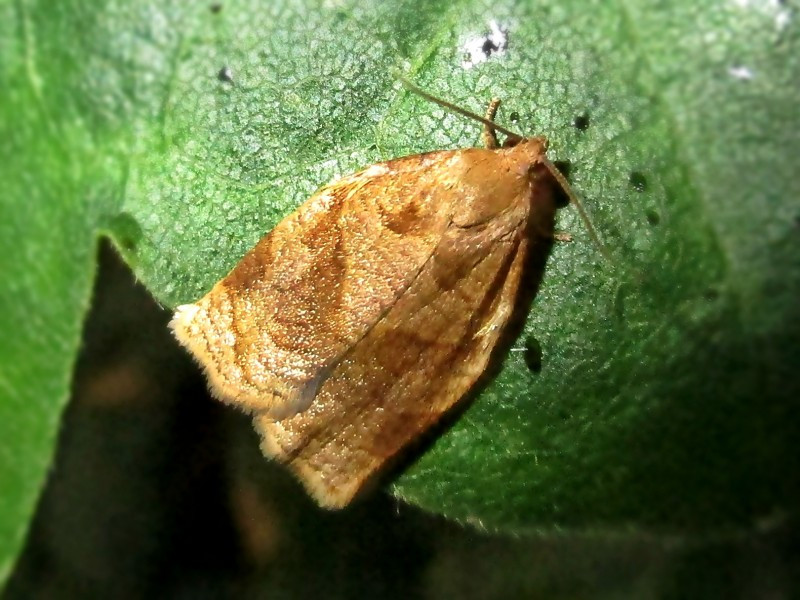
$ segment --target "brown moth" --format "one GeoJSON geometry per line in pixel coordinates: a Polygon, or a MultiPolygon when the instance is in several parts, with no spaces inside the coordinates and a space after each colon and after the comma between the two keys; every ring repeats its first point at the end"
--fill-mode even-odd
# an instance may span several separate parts
{"type": "Polygon", "coordinates": [[[553,239],[555,207],[553,192],[554,180],[573,198],[563,177],[546,157],[547,141],[542,137],[522,138],[492,123],[498,101],[493,102],[485,119],[414,89],[423,96],[484,123],[487,149],[471,148],[423,153],[376,164],[326,185],[280,223],[240,260],[230,273],[196,303],[179,306],[169,326],[204,368],[214,396],[252,412],[264,454],[287,463],[321,506],[344,507],[380,468],[464,396],[483,372],[516,302],[525,257],[533,250],[546,248],[553,239]],[[503,148],[497,145],[495,129],[510,136],[503,148]]]}

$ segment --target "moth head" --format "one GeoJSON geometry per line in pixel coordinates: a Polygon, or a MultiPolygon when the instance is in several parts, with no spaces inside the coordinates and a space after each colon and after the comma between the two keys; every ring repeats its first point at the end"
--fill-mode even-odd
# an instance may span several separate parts
{"type": "Polygon", "coordinates": [[[546,156],[548,147],[547,140],[541,137],[524,137],[495,123],[493,118],[500,101],[496,99],[491,101],[487,117],[483,117],[452,103],[432,95],[426,92],[398,74],[398,78],[406,88],[418,95],[453,112],[484,124],[486,136],[491,144],[487,143],[487,147],[496,148],[496,133],[502,133],[507,136],[500,150],[509,150],[509,158],[519,166],[525,169],[525,173],[529,178],[540,177],[543,167],[561,188],[577,211],[595,245],[606,259],[611,261],[610,255],[605,248],[596,232],[586,211],[564,176],[546,156]]]}
{"type": "Polygon", "coordinates": [[[541,178],[543,174],[548,172],[542,161],[546,159],[547,141],[544,137],[530,137],[513,140],[509,144],[507,139],[500,150],[496,151],[504,155],[510,170],[519,176],[529,180],[541,178]]]}
{"type": "Polygon", "coordinates": [[[535,142],[540,148],[542,153],[546,152],[549,145],[547,139],[542,137],[534,138],[529,138],[516,135],[508,135],[502,145],[503,148],[513,148],[522,145],[526,145],[535,142]]]}

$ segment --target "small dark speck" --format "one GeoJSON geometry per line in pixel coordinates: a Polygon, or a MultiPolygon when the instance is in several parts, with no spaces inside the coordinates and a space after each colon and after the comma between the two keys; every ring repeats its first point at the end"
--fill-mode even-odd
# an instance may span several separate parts
{"type": "Polygon", "coordinates": [[[644,192],[647,188],[647,180],[644,174],[638,171],[635,171],[630,174],[629,180],[629,184],[638,192],[644,192]]]}
{"type": "Polygon", "coordinates": [[[710,287],[705,290],[704,296],[706,300],[713,301],[719,299],[720,293],[718,289],[710,287]]]}
{"type": "Polygon", "coordinates": [[[526,338],[525,345],[524,358],[526,365],[531,372],[537,373],[541,371],[542,367],[542,348],[540,343],[533,337],[526,338]]]}
{"type": "Polygon", "coordinates": [[[109,227],[115,240],[124,251],[131,252],[135,251],[139,242],[143,236],[141,228],[137,221],[128,213],[124,212],[118,214],[110,220],[109,227]]]}
{"type": "Polygon", "coordinates": [[[660,223],[660,217],[659,213],[654,210],[648,210],[646,214],[647,220],[650,225],[655,226],[660,223]]]}
{"type": "Polygon", "coordinates": [[[124,250],[131,252],[136,249],[136,242],[134,239],[127,237],[122,237],[122,236],[117,239],[117,241],[124,250]]]}
{"type": "Polygon", "coordinates": [[[229,83],[233,83],[233,75],[232,70],[227,66],[223,66],[219,71],[217,75],[218,79],[223,82],[229,83]]]}
{"type": "MultiPolygon", "coordinates": [[[[554,186],[555,193],[554,197],[556,208],[562,208],[568,206],[570,202],[569,197],[565,191],[558,185],[554,186]]],[[[570,177],[571,163],[568,161],[555,161],[554,164],[558,170],[568,181],[570,177]]]]}
{"type": "Polygon", "coordinates": [[[515,123],[519,121],[520,117],[519,113],[515,111],[511,113],[509,117],[510,121],[515,123]]]}
{"type": "Polygon", "coordinates": [[[483,44],[482,49],[483,53],[488,57],[494,52],[500,49],[498,45],[494,41],[490,39],[486,39],[483,44]]]}
{"type": "Polygon", "coordinates": [[[589,127],[590,121],[588,114],[584,113],[575,117],[573,120],[573,126],[577,129],[581,131],[585,131],[589,127]]]}
{"type": "Polygon", "coordinates": [[[223,7],[224,6],[220,3],[212,3],[209,7],[210,11],[214,14],[216,14],[220,13],[223,7]]]}

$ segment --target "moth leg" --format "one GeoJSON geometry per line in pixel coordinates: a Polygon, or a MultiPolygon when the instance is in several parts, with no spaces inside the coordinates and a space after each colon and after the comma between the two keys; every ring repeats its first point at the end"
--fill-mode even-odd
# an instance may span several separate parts
{"type": "Polygon", "coordinates": [[[498,306],[487,322],[475,333],[474,337],[481,338],[492,335],[496,331],[501,328],[507,323],[513,312],[516,302],[516,297],[515,292],[517,288],[517,283],[504,286],[498,306]]]}
{"type": "MultiPolygon", "coordinates": [[[[483,142],[487,149],[495,149],[499,147],[499,143],[497,137],[495,129],[486,124],[485,123],[482,136],[483,142]]],[[[493,122],[496,114],[501,102],[500,98],[493,98],[490,102],[485,115],[486,120],[493,122]]]]}

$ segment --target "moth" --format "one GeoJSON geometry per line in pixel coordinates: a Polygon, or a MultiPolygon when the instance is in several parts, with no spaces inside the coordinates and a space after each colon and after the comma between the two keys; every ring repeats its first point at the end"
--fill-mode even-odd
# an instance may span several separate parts
{"type": "Polygon", "coordinates": [[[493,101],[485,118],[434,97],[407,83],[415,93],[483,123],[485,147],[428,152],[378,163],[327,184],[267,234],[210,292],[195,303],[179,306],[169,326],[205,370],[213,395],[250,412],[262,439],[262,453],[287,464],[322,507],[344,507],[392,458],[463,398],[484,371],[516,303],[526,257],[533,251],[546,251],[553,237],[556,206],[553,189],[558,185],[575,201],[564,177],[546,157],[547,141],[541,137],[523,138],[493,123],[499,101],[493,101]],[[496,130],[509,136],[502,146],[497,143],[496,130]]]}

